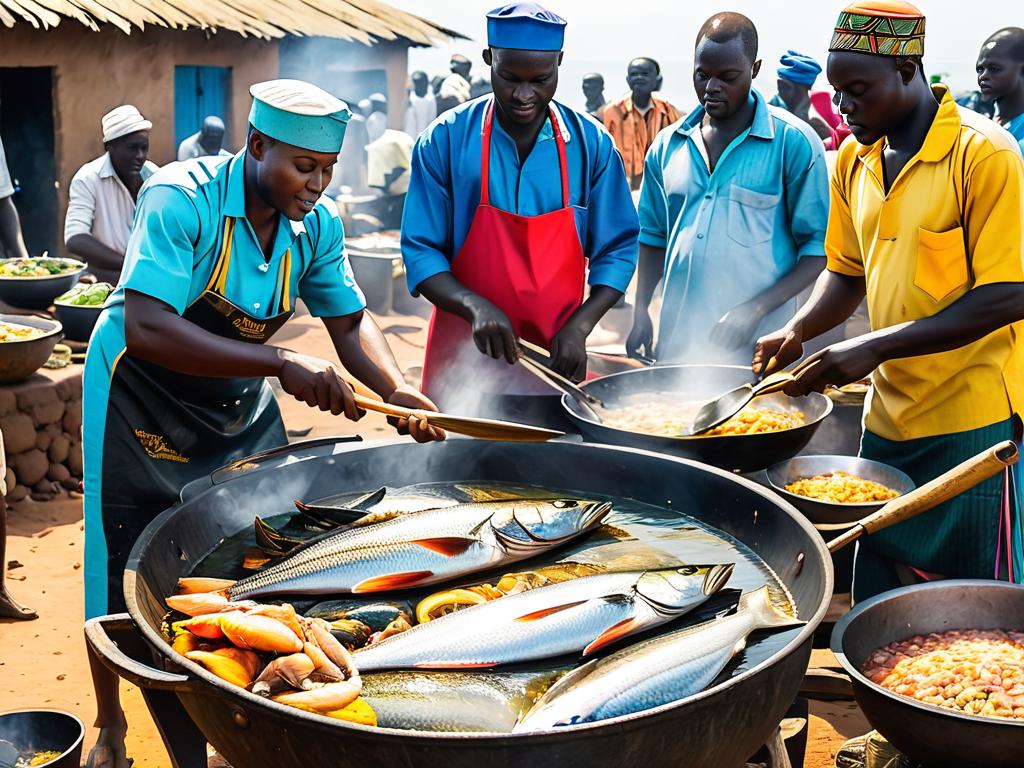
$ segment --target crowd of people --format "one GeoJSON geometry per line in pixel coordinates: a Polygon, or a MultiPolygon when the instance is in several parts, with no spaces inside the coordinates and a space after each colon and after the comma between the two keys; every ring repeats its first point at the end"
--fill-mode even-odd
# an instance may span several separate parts
{"type": "MultiPolygon", "coordinates": [[[[180,162],[158,169],[147,160],[150,122],[128,104],[102,118],[104,154],[83,166],[72,181],[64,241],[100,277],[118,285],[91,339],[85,374],[86,611],[89,617],[124,609],[120,575],[135,538],[186,482],[234,459],[287,441],[266,377],[278,377],[284,392],[317,409],[359,418],[352,390],[338,365],[267,343],[301,300],[323,323],[347,374],[395,405],[451,409],[541,423],[548,417],[538,382],[516,365],[519,338],[545,346],[554,371],[577,380],[586,375],[588,335],[637,280],[627,352],[670,362],[732,362],[766,374],[800,360],[806,344],[841,324],[865,301],[872,330],[807,355],[788,393],[798,395],[872,377],[860,453],[902,469],[921,485],[1001,439],[1020,439],[1024,393],[1024,229],[1024,29],[1008,26],[983,41],[977,58],[978,92],[993,118],[963,107],[924,71],[925,17],[903,0],[876,0],[845,7],[832,30],[827,66],[791,49],[780,57],[774,93],[768,98],[752,85],[762,68],[756,26],[740,13],[716,13],[695,32],[692,78],[697,103],[685,111],[657,96],[665,76],[658,62],[644,55],[627,62],[625,96],[608,102],[601,74],[584,76],[585,112],[555,101],[567,22],[534,3],[514,3],[487,14],[486,79],[471,79],[471,60],[454,55],[446,77],[411,73],[403,132],[388,127],[388,100],[377,92],[353,107],[308,82],[282,80],[254,85],[246,145],[233,155],[224,148],[224,122],[212,115],[179,148],[180,162]],[[420,390],[406,383],[351,274],[339,211],[319,198],[368,188],[404,199],[400,244],[409,289],[434,304],[420,390]],[[140,434],[160,437],[160,456],[149,451],[140,434]],[[661,284],[660,317],[652,318],[657,285],[661,284]],[[815,89],[823,73],[833,91],[815,89]]],[[[1024,580],[1020,499],[1012,499],[1014,524],[998,526],[1007,492],[998,476],[925,515],[865,539],[858,550],[853,599],[938,576],[1024,580]]],[[[89,765],[125,768],[124,721],[111,672],[95,663],[101,737],[89,765]]],[[[8,177],[0,161],[0,244],[10,255],[24,254],[8,177]]],[[[446,437],[425,422],[402,420],[396,428],[422,442],[446,437]]],[[[0,586],[0,614],[23,617],[24,613],[0,586]]]]}

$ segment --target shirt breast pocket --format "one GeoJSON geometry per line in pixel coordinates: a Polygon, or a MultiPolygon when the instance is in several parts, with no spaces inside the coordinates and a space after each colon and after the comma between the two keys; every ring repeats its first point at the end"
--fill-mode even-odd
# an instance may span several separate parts
{"type": "Polygon", "coordinates": [[[780,199],[780,195],[762,193],[733,184],[730,188],[728,206],[728,233],[730,238],[742,246],[753,246],[769,241],[773,234],[775,211],[780,199]]]}
{"type": "Polygon", "coordinates": [[[960,226],[944,232],[933,232],[919,227],[919,243],[915,273],[914,284],[929,295],[934,301],[939,302],[966,284],[969,278],[963,230],[960,226]]]}

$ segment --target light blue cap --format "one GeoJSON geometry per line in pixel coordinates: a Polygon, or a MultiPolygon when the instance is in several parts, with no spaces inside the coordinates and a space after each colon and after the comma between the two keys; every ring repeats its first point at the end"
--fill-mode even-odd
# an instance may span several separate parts
{"type": "Polygon", "coordinates": [[[487,14],[487,39],[489,47],[526,50],[551,51],[558,51],[562,50],[564,40],[565,20],[535,3],[523,2],[509,4],[493,10],[487,14]]]}
{"type": "Polygon", "coordinates": [[[351,112],[345,103],[317,86],[301,80],[280,79],[254,84],[250,89],[253,101],[248,121],[255,129],[272,138],[302,148],[317,152],[336,153],[340,152],[351,112]]]}
{"type": "Polygon", "coordinates": [[[780,58],[781,67],[777,71],[778,77],[798,84],[812,86],[823,69],[812,57],[790,50],[780,58]]]}

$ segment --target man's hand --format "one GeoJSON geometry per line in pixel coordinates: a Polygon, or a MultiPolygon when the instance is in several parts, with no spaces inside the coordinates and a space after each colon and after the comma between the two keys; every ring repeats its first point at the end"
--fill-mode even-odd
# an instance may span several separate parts
{"type": "Polygon", "coordinates": [[[767,374],[783,369],[791,363],[799,359],[803,352],[802,343],[802,332],[799,326],[784,328],[765,335],[757,340],[751,366],[754,373],[759,374],[767,374]],[[769,371],[768,366],[774,357],[774,362],[769,371]]]}
{"type": "Polygon", "coordinates": [[[336,365],[329,361],[288,351],[284,351],[278,376],[283,389],[301,402],[336,415],[343,413],[349,420],[356,421],[366,414],[355,403],[353,390],[344,380],[336,365]]]}
{"type": "Polygon", "coordinates": [[[653,323],[647,312],[637,307],[634,313],[633,325],[627,337],[626,344],[626,350],[629,357],[645,356],[649,358],[655,357],[653,343],[653,323]]]}
{"type": "Polygon", "coordinates": [[[587,363],[586,342],[587,334],[570,321],[553,338],[551,344],[551,368],[557,373],[574,381],[580,381],[585,377],[587,363]]]}
{"type": "Polygon", "coordinates": [[[791,396],[801,396],[813,391],[821,392],[830,386],[840,386],[863,379],[880,365],[884,360],[879,350],[879,341],[869,336],[862,336],[829,346],[810,356],[794,369],[797,379],[787,385],[784,391],[791,396]]]}
{"type": "Polygon", "coordinates": [[[475,344],[481,352],[495,359],[505,359],[510,365],[515,363],[518,357],[514,332],[510,320],[502,310],[482,296],[476,295],[467,303],[472,317],[472,331],[475,344]]]}
{"type": "Polygon", "coordinates": [[[710,335],[711,342],[725,349],[734,350],[747,346],[751,343],[753,335],[765,316],[764,310],[757,304],[750,302],[746,302],[735,307],[724,315],[715,325],[710,335]]]}
{"type": "MultiPolygon", "coordinates": [[[[397,432],[402,435],[408,434],[413,437],[416,442],[423,443],[431,441],[442,441],[446,439],[446,432],[438,427],[429,425],[425,420],[407,419],[399,419],[395,417],[388,417],[388,422],[396,427],[397,432]]],[[[411,386],[403,385],[395,390],[387,400],[389,404],[410,408],[437,412],[438,408],[429,398],[411,386]]]]}

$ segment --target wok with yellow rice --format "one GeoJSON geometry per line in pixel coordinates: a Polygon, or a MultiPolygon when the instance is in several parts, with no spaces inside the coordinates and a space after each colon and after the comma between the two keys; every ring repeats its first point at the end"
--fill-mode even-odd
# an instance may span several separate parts
{"type": "Polygon", "coordinates": [[[676,365],[636,369],[594,379],[581,386],[604,403],[600,422],[587,415],[574,399],[563,396],[562,406],[586,441],[639,448],[694,459],[728,470],[755,471],[795,455],[806,446],[823,419],[832,411],[832,401],[817,393],[798,398],[776,393],[756,398],[737,416],[709,433],[695,436],[683,435],[702,403],[728,389],[751,381],[753,376],[748,367],[718,365],[676,365]]]}
{"type": "Polygon", "coordinates": [[[26,378],[39,369],[49,358],[54,347],[61,338],[63,329],[61,323],[50,319],[24,315],[0,314],[0,384],[13,383],[26,378]]]}

